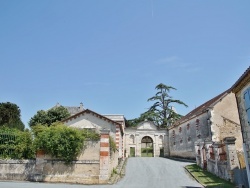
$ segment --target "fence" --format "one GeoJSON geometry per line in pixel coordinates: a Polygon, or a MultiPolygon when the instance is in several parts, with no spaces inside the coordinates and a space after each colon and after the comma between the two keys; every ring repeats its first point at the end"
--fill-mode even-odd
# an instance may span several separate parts
{"type": "Polygon", "coordinates": [[[15,133],[6,131],[7,132],[1,132],[0,135],[0,158],[15,158],[16,152],[15,152],[17,136],[15,133]]]}

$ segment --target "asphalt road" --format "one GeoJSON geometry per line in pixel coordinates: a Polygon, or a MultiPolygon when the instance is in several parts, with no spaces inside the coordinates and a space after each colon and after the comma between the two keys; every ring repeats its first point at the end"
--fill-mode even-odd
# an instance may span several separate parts
{"type": "Polygon", "coordinates": [[[176,188],[180,187],[187,188],[198,188],[203,187],[193,179],[190,176],[183,167],[191,163],[185,162],[181,162],[167,159],[163,158],[129,158],[127,163],[126,170],[126,174],[124,178],[114,185],[82,185],[60,184],[37,183],[25,182],[0,182],[0,188],[176,188]]]}

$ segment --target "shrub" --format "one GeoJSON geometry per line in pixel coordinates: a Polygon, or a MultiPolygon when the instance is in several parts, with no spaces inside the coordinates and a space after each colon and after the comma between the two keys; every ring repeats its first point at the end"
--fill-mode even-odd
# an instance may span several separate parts
{"type": "Polygon", "coordinates": [[[29,130],[21,131],[16,129],[4,127],[0,129],[0,157],[6,159],[10,158],[13,159],[31,159],[35,157],[35,152],[34,148],[32,144],[32,135],[30,131],[29,130]]]}
{"type": "Polygon", "coordinates": [[[73,128],[66,126],[61,123],[55,123],[50,126],[51,127],[41,126],[36,126],[33,130],[35,137],[34,143],[36,150],[41,149],[45,150],[46,153],[51,155],[53,157],[60,159],[65,160],[66,163],[68,163],[75,159],[79,155],[83,148],[84,142],[88,137],[87,136],[95,138],[95,139],[99,138],[97,133],[87,133],[86,130],[81,130],[73,128]]]}

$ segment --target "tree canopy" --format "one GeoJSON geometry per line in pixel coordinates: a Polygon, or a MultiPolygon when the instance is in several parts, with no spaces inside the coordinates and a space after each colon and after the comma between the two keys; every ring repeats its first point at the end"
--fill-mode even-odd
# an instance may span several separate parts
{"type": "Polygon", "coordinates": [[[0,126],[3,126],[11,128],[16,128],[20,130],[24,130],[24,126],[25,127],[22,121],[21,120],[21,111],[19,107],[15,104],[13,103],[8,102],[4,103],[0,103],[0,126]]]}
{"type": "Polygon", "coordinates": [[[153,105],[149,108],[149,110],[141,114],[139,118],[131,119],[133,120],[128,120],[127,123],[130,126],[134,126],[143,121],[146,119],[154,122],[157,126],[162,128],[170,125],[182,117],[182,116],[175,111],[174,106],[176,104],[187,106],[185,103],[179,100],[173,99],[169,94],[171,90],[176,90],[176,88],[160,83],[154,88],[157,90],[156,94],[152,97],[148,99],[148,102],[153,101],[153,105]]]}
{"type": "Polygon", "coordinates": [[[59,121],[60,121],[70,116],[70,114],[66,108],[62,106],[57,107],[53,108],[52,108],[47,111],[41,110],[37,111],[37,113],[30,119],[29,123],[28,123],[30,127],[38,125],[45,125],[49,126],[53,123],[59,121]]]}

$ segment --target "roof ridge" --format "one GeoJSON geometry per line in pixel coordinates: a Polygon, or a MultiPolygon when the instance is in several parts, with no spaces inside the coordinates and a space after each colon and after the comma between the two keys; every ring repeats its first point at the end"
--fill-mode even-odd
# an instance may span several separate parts
{"type": "Polygon", "coordinates": [[[227,90],[223,92],[209,100],[205,102],[193,110],[188,113],[175,123],[174,124],[174,125],[178,123],[180,123],[186,120],[189,120],[190,118],[199,114],[205,110],[210,107],[213,107],[222,97],[230,91],[230,89],[227,89],[227,90]]]}

